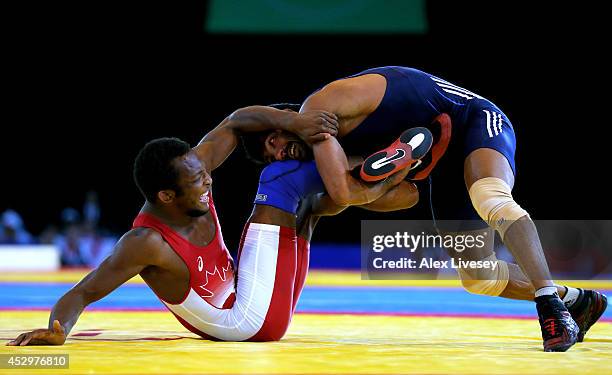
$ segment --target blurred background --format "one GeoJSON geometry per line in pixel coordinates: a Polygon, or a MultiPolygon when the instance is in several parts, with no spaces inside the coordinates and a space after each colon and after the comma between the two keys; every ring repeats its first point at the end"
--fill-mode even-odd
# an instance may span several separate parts
{"type": "MultiPolygon", "coordinates": [[[[425,70],[495,101],[513,122],[518,139],[516,197],[535,219],[609,219],[609,189],[604,182],[610,160],[608,149],[608,60],[604,55],[609,41],[604,11],[594,4],[571,2],[498,1],[348,0],[212,0],[185,2],[152,1],[22,2],[4,5],[3,77],[2,172],[0,203],[2,244],[50,244],[62,250],[61,263],[70,266],[94,266],[104,258],[117,238],[129,228],[143,201],[131,178],[134,156],[148,140],[163,136],[177,136],[193,144],[236,109],[247,105],[302,101],[310,93],[330,81],[376,66],[403,65],[425,70]]],[[[243,224],[249,215],[259,173],[238,151],[213,174],[213,191],[228,248],[235,251],[243,224]]],[[[430,219],[427,201],[408,211],[382,215],[351,208],[338,217],[323,219],[315,232],[314,244],[334,244],[338,249],[358,242],[360,219],[430,219]]],[[[341,268],[359,266],[359,254],[350,249],[326,262],[325,251],[313,252],[313,265],[341,268]]]]}

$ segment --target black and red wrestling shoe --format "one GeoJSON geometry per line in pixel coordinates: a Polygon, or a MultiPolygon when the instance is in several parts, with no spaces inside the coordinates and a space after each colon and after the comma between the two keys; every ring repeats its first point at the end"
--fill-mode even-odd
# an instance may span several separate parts
{"type": "Polygon", "coordinates": [[[563,303],[559,298],[557,294],[546,295],[535,298],[536,306],[542,333],[544,349],[545,352],[565,352],[577,342],[578,336],[580,329],[563,303]]]}
{"type": "Polygon", "coordinates": [[[416,127],[404,131],[396,141],[386,148],[367,157],[361,167],[360,176],[364,181],[371,182],[379,181],[405,168],[415,168],[421,163],[421,159],[429,152],[433,143],[433,138],[432,134],[427,128],[421,127],[416,127]]]}
{"type": "Polygon", "coordinates": [[[596,323],[606,310],[608,305],[607,297],[604,295],[596,291],[579,289],[580,295],[576,301],[568,310],[577,324],[580,330],[578,336],[578,342],[583,342],[585,335],[592,325],[596,323]]]}

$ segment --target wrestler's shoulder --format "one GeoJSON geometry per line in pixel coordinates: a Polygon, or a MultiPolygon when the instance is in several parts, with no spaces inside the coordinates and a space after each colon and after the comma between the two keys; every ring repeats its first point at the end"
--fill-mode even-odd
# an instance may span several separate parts
{"type": "Polygon", "coordinates": [[[377,87],[386,87],[386,78],[380,74],[374,73],[369,73],[360,75],[339,79],[331,82],[324,86],[323,90],[329,92],[337,91],[342,92],[348,91],[352,92],[361,90],[367,92],[377,87]]]}
{"type": "Polygon", "coordinates": [[[123,235],[119,241],[121,247],[131,248],[136,247],[142,252],[146,252],[151,253],[163,249],[168,246],[162,235],[157,231],[151,228],[142,227],[138,227],[130,230],[123,235]]]}

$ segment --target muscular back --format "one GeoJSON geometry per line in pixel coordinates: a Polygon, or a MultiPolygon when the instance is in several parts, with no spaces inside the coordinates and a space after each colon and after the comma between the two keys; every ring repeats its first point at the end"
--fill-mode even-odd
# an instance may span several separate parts
{"type": "Polygon", "coordinates": [[[385,79],[382,75],[376,74],[367,74],[365,75],[333,81],[307,98],[302,107],[301,111],[318,109],[332,112],[339,117],[339,124],[338,137],[342,137],[349,133],[365,120],[370,113],[374,112],[383,99],[385,94],[387,84],[385,79]]]}

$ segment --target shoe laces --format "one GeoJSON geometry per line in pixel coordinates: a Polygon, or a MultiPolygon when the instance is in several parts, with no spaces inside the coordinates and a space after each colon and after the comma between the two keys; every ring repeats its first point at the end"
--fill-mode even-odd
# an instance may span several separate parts
{"type": "Polygon", "coordinates": [[[549,336],[556,336],[557,332],[557,322],[555,318],[549,318],[544,321],[543,328],[549,336]]]}

